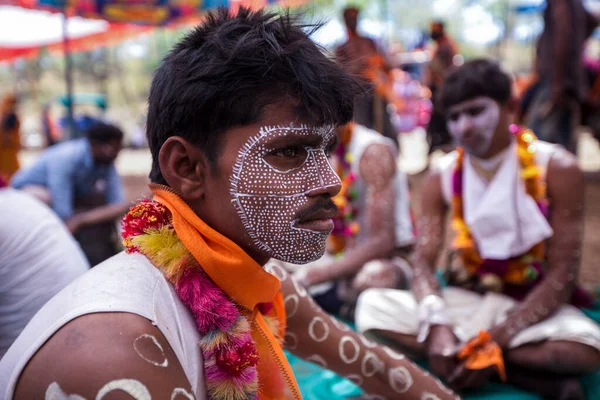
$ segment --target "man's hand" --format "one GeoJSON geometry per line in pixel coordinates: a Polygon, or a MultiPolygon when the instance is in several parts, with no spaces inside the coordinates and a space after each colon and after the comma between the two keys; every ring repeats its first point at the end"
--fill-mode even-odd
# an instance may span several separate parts
{"type": "Polygon", "coordinates": [[[401,270],[391,260],[375,260],[364,265],[352,281],[352,287],[360,292],[372,287],[383,288],[397,288],[401,278],[403,278],[401,270]]]}
{"type": "Polygon", "coordinates": [[[72,235],[74,235],[80,230],[82,226],[82,222],[80,216],[76,215],[72,215],[69,219],[65,221],[65,225],[72,235]]]}
{"type": "Polygon", "coordinates": [[[458,365],[456,358],[456,353],[458,344],[458,340],[450,327],[439,325],[432,327],[428,339],[428,355],[430,367],[435,374],[443,379],[448,380],[458,365]]]}
{"type": "Polygon", "coordinates": [[[456,391],[475,389],[479,388],[485,385],[496,373],[493,367],[489,367],[485,369],[477,370],[471,370],[466,368],[464,364],[461,364],[456,367],[447,380],[449,385],[456,391]]]}

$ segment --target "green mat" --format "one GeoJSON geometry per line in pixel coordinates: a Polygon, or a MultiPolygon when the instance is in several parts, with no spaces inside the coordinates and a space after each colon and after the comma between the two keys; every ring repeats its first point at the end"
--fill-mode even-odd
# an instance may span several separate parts
{"type": "MultiPolygon", "coordinates": [[[[304,361],[286,352],[289,361],[295,374],[304,399],[309,400],[318,400],[322,399],[335,400],[342,400],[362,395],[362,390],[351,382],[331,372],[313,364],[304,361]]],[[[513,386],[494,383],[490,383],[481,390],[462,396],[466,400],[543,400],[538,396],[521,390],[513,386]]],[[[588,399],[600,399],[600,370],[581,379],[588,399]]],[[[584,309],[584,314],[600,324],[600,301],[591,309],[584,309]]]]}

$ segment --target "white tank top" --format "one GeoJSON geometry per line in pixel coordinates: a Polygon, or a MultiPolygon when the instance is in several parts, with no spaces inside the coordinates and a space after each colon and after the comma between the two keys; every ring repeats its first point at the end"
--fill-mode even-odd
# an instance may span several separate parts
{"type": "Polygon", "coordinates": [[[143,255],[120,253],[94,268],[70,284],[47,303],[34,317],[0,362],[0,399],[11,399],[18,379],[28,361],[55,332],[70,321],[82,315],[101,312],[125,312],[135,314],[152,321],[166,338],[178,359],[190,383],[196,399],[206,399],[206,394],[203,375],[203,361],[198,343],[200,339],[192,315],[178,297],[173,287],[164,277],[143,255]]]}
{"type": "MultiPolygon", "coordinates": [[[[464,207],[464,220],[468,224],[481,256],[487,259],[505,260],[523,254],[537,244],[553,236],[552,227],[533,199],[527,194],[524,183],[520,175],[520,166],[516,151],[517,145],[513,142],[502,159],[494,177],[488,182],[478,174],[469,159],[469,155],[465,154],[463,169],[463,189],[462,196],[464,207]]],[[[442,160],[440,164],[442,192],[447,203],[451,204],[453,177],[457,154],[452,152],[442,160]]],[[[536,149],[536,164],[542,171],[542,180],[546,181],[548,165],[557,148],[557,146],[537,140],[534,144],[536,149]]]]}
{"type": "MultiPolygon", "coordinates": [[[[452,191],[452,177],[457,158],[457,152],[453,151],[442,157],[437,163],[436,168],[440,173],[441,179],[442,192],[445,200],[448,205],[451,205],[452,191]]],[[[557,145],[539,140],[535,142],[536,150],[535,156],[537,166],[541,168],[543,180],[545,183],[548,166],[553,155],[557,149],[557,145]]]]}
{"type": "Polygon", "coordinates": [[[46,302],[71,282],[88,271],[90,267],[79,245],[67,230],[64,224],[49,207],[32,197],[15,189],[0,189],[0,207],[2,218],[0,225],[0,359],[32,318],[46,302]]]}
{"type": "MultiPolygon", "coordinates": [[[[396,158],[397,152],[392,140],[375,131],[360,125],[356,124],[353,133],[349,147],[349,151],[352,156],[351,169],[357,178],[354,183],[358,196],[355,202],[355,207],[359,210],[364,210],[366,201],[367,192],[365,183],[360,176],[359,169],[360,160],[365,150],[372,144],[383,144],[389,146],[396,158]]],[[[400,247],[413,244],[415,239],[410,211],[410,198],[406,176],[401,170],[397,169],[394,179],[395,193],[395,223],[396,245],[400,247]]],[[[357,216],[357,220],[361,228],[359,238],[369,234],[366,228],[365,213],[361,213],[357,216]]]]}

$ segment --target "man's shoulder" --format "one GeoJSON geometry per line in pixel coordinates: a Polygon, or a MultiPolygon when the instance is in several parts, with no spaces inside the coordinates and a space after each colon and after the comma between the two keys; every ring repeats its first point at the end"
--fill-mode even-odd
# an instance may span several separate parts
{"type": "Polygon", "coordinates": [[[16,386],[15,398],[39,398],[50,392],[67,395],[76,394],[85,398],[98,398],[114,390],[120,390],[132,395],[147,395],[135,398],[171,398],[175,388],[183,388],[191,394],[191,388],[181,365],[169,343],[158,328],[149,320],[134,314],[126,313],[96,313],[80,317],[65,325],[50,338],[31,359],[23,371],[16,386]]]}
{"type": "Polygon", "coordinates": [[[51,162],[68,162],[73,163],[73,161],[79,161],[85,158],[89,152],[89,143],[86,138],[81,138],[79,139],[74,139],[63,142],[53,146],[46,150],[43,158],[51,162]]]}

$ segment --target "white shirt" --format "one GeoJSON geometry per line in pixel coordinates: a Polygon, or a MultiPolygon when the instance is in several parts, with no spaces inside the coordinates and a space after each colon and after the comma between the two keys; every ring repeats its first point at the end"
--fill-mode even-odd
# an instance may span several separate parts
{"type": "MultiPolygon", "coordinates": [[[[396,159],[397,151],[391,139],[385,137],[376,131],[372,130],[360,125],[355,124],[351,140],[349,146],[349,151],[352,156],[351,169],[356,176],[356,180],[354,184],[359,197],[355,200],[357,209],[364,210],[367,196],[366,184],[360,176],[359,165],[365,150],[372,144],[383,144],[389,146],[396,159]]],[[[415,239],[413,231],[413,226],[410,211],[410,197],[406,175],[398,167],[393,178],[394,182],[395,203],[394,216],[395,224],[396,246],[401,247],[413,244],[415,239]]],[[[359,236],[368,235],[368,231],[366,221],[366,213],[362,212],[358,215],[357,221],[361,227],[359,236]]]]}
{"type": "Polygon", "coordinates": [[[192,315],[176,294],[175,290],[159,270],[152,265],[143,255],[120,253],[97,266],[73,282],[49,301],[31,321],[0,362],[0,399],[11,399],[18,379],[27,363],[42,345],[60,328],[77,317],[88,314],[102,312],[125,312],[135,314],[152,321],[165,337],[178,359],[190,383],[196,399],[201,400],[206,398],[206,392],[203,376],[203,361],[198,343],[200,338],[192,315]]]}
{"type": "MultiPolygon", "coordinates": [[[[490,182],[479,176],[470,162],[469,156],[466,152],[463,162],[463,199],[465,220],[469,227],[482,257],[490,259],[508,259],[525,253],[535,245],[553,235],[552,228],[532,198],[526,192],[524,182],[520,175],[521,169],[516,151],[516,143],[512,143],[502,160],[498,170],[490,182]]],[[[447,204],[451,205],[453,175],[458,153],[452,152],[441,159],[438,166],[441,174],[442,191],[447,204]]],[[[535,140],[535,161],[542,174],[542,181],[546,181],[547,170],[551,159],[557,149],[557,145],[535,140]]]]}
{"type": "Polygon", "coordinates": [[[79,276],[85,273],[90,267],[82,251],[62,222],[47,206],[30,196],[14,189],[0,189],[0,211],[3,219],[0,225],[0,359],[4,355],[10,346],[37,311],[52,297],[79,276]]]}

